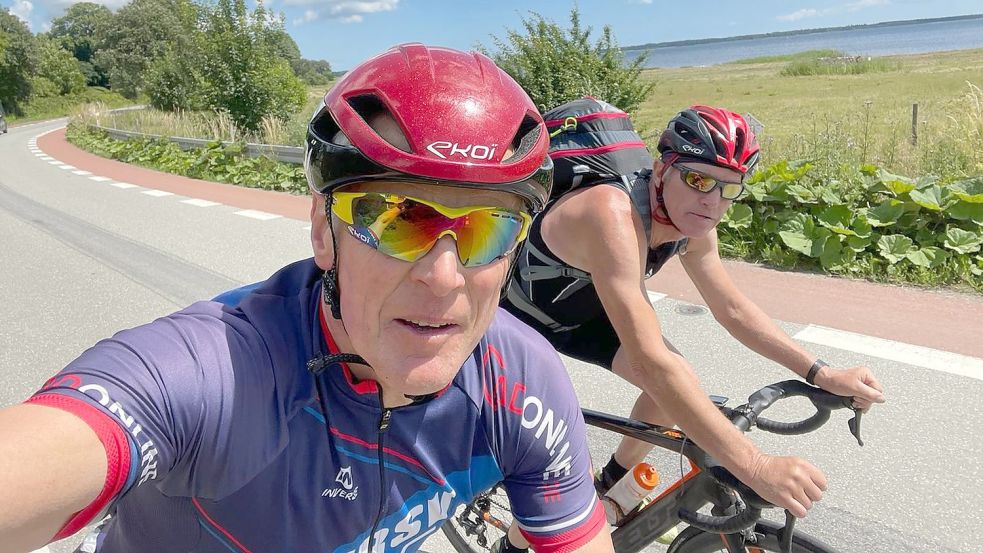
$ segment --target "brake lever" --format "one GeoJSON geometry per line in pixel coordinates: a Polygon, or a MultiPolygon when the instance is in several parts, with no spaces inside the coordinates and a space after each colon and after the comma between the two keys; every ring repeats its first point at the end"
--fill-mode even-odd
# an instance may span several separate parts
{"type": "Polygon", "coordinates": [[[781,553],[791,553],[792,540],[796,518],[787,508],[785,511],[786,518],[786,522],[780,536],[779,547],[781,553]]]}
{"type": "Polygon", "coordinates": [[[859,446],[863,447],[864,443],[860,434],[861,418],[863,414],[862,410],[856,408],[851,405],[851,408],[855,414],[848,422],[848,426],[851,432],[858,442],[859,446]]]}

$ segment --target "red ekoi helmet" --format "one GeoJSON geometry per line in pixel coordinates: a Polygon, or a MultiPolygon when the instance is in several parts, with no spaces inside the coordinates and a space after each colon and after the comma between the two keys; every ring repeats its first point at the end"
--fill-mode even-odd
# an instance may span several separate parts
{"type": "Polygon", "coordinates": [[[406,44],[392,48],[349,71],[328,92],[309,124],[306,145],[305,170],[310,187],[318,193],[327,194],[344,185],[367,180],[409,180],[476,189],[499,190],[519,195],[533,213],[541,211],[549,196],[553,167],[548,151],[549,137],[543,120],[532,100],[509,75],[485,55],[417,44],[406,44]],[[408,150],[390,143],[367,123],[377,114],[388,114],[397,123],[408,144],[408,150]]]}
{"type": "Polygon", "coordinates": [[[757,162],[759,158],[760,147],[753,132],[744,117],[737,113],[724,109],[701,105],[695,105],[682,111],[672,118],[659,140],[658,150],[664,157],[668,154],[676,154],[681,157],[732,169],[743,174],[748,174],[757,162]]]}

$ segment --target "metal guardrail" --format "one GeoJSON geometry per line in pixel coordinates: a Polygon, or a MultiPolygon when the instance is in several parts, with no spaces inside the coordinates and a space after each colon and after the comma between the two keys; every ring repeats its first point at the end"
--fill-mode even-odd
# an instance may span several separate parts
{"type": "MultiPolygon", "coordinates": [[[[120,139],[138,138],[145,139],[160,139],[167,140],[176,144],[183,150],[200,149],[216,141],[183,137],[171,137],[160,135],[149,134],[104,127],[96,125],[89,125],[89,128],[106,132],[111,138],[120,139]]],[[[244,148],[247,156],[252,157],[267,156],[282,162],[302,165],[304,161],[304,148],[279,145],[274,145],[247,143],[244,148]]],[[[225,145],[233,143],[224,141],[221,143],[225,145]]]]}

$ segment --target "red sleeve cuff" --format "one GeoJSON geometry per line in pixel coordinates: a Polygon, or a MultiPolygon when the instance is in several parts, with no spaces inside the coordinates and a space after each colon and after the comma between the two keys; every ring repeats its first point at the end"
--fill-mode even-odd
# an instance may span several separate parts
{"type": "Polygon", "coordinates": [[[61,409],[77,416],[89,425],[96,434],[106,450],[107,469],[104,487],[100,494],[89,505],[73,515],[51,541],[60,540],[77,532],[93,521],[120,492],[128,478],[130,467],[130,450],[127,437],[118,421],[97,408],[79,399],[54,393],[43,393],[28,399],[25,403],[40,405],[61,409]]]}
{"type": "Polygon", "coordinates": [[[531,534],[520,528],[520,533],[529,541],[536,553],[569,553],[578,549],[587,543],[606,527],[605,511],[599,501],[595,499],[595,505],[590,515],[578,526],[562,533],[550,536],[531,534]]]}

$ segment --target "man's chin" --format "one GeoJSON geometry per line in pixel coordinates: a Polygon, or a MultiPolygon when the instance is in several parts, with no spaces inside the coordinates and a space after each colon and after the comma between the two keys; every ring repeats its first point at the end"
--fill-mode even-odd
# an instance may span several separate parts
{"type": "Polygon", "coordinates": [[[410,356],[403,359],[398,368],[390,374],[393,381],[405,395],[418,396],[432,394],[442,390],[453,381],[466,359],[448,360],[447,356],[436,357],[430,356],[417,358],[410,356]]]}

